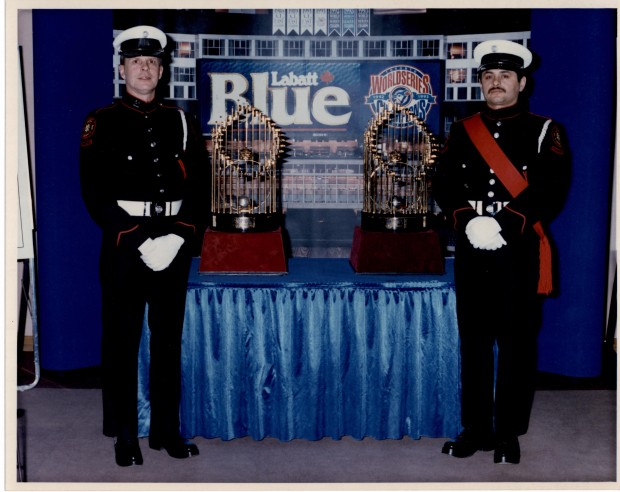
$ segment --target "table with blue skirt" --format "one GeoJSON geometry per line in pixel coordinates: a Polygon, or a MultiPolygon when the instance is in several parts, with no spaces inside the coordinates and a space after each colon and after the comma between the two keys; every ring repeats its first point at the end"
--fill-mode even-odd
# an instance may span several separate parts
{"type": "MultiPolygon", "coordinates": [[[[294,439],[317,440],[326,437],[337,439],[342,437],[388,439],[455,436],[460,430],[460,360],[452,260],[446,259],[446,273],[438,275],[414,275],[355,274],[347,259],[291,258],[286,275],[219,275],[198,273],[198,259],[194,259],[189,280],[182,347],[182,396],[180,408],[181,434],[186,437],[220,438],[226,440],[248,436],[256,440],[271,437],[286,441],[294,439]]],[[[150,411],[148,388],[149,331],[145,320],[139,360],[139,436],[148,436],[150,411]]]]}

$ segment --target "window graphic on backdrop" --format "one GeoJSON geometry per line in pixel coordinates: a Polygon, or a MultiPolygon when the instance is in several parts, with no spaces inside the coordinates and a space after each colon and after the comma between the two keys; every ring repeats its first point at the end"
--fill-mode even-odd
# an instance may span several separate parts
{"type": "Polygon", "coordinates": [[[213,127],[240,104],[250,104],[272,118],[286,135],[290,150],[282,169],[282,199],[284,208],[343,208],[361,210],[363,200],[363,134],[367,123],[382,106],[389,101],[408,107],[436,133],[439,127],[438,94],[442,94],[441,79],[441,65],[439,61],[417,62],[413,65],[391,63],[386,61],[342,62],[262,61],[217,60],[198,60],[198,98],[201,102],[200,115],[203,133],[209,137],[213,127]]]}

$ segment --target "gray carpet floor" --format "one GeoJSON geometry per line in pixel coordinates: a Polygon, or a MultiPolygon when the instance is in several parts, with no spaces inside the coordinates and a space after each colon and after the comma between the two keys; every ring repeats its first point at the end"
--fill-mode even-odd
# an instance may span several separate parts
{"type": "MultiPolygon", "coordinates": [[[[22,477],[27,481],[45,484],[72,483],[72,488],[82,483],[85,489],[94,483],[153,484],[203,484],[203,490],[218,484],[278,484],[366,484],[409,484],[412,488],[425,484],[438,488],[452,488],[455,484],[484,483],[499,488],[518,482],[517,488],[529,484],[575,483],[581,486],[593,482],[605,489],[617,481],[616,420],[616,390],[583,390],[538,391],[535,398],[529,433],[521,438],[522,462],[518,465],[494,465],[492,452],[480,452],[467,459],[456,459],[440,453],[444,438],[401,439],[380,441],[368,438],[360,441],[345,437],[339,441],[328,438],[317,441],[296,440],[285,442],[269,438],[260,441],[244,438],[227,441],[198,437],[193,440],[200,447],[200,455],[187,460],[176,460],[161,452],[149,449],[147,439],[140,440],[145,465],[122,468],[115,465],[112,440],[101,434],[101,395],[99,389],[63,389],[38,387],[17,395],[17,429],[22,477]]],[[[11,480],[11,470],[6,470],[6,479],[11,480]]]]}

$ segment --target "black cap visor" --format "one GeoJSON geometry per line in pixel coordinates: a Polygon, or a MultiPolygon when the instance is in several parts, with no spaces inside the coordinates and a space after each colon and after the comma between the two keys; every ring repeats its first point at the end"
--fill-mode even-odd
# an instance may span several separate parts
{"type": "Polygon", "coordinates": [[[164,52],[159,41],[151,38],[140,38],[138,39],[131,39],[124,42],[120,45],[119,53],[123,56],[127,58],[142,56],[146,56],[163,57],[164,52]]]}
{"type": "Polygon", "coordinates": [[[523,70],[524,60],[519,56],[503,53],[491,53],[482,57],[480,66],[478,68],[478,73],[480,74],[486,70],[495,69],[501,69],[514,71],[520,74],[523,70]]]}

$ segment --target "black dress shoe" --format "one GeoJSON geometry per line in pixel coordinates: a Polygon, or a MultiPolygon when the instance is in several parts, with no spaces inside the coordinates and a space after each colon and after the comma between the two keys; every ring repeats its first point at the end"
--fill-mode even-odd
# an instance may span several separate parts
{"type": "Polygon", "coordinates": [[[442,453],[459,458],[464,458],[472,456],[476,451],[489,451],[494,449],[495,445],[495,439],[493,434],[489,432],[485,433],[481,433],[471,430],[464,430],[455,440],[446,442],[442,449],[442,453]]]}
{"type": "Polygon", "coordinates": [[[199,455],[198,447],[193,443],[177,435],[176,437],[165,439],[161,441],[150,438],[149,443],[150,448],[157,450],[165,449],[172,458],[183,459],[199,455]]]}
{"type": "Polygon", "coordinates": [[[506,437],[498,438],[494,455],[494,462],[498,464],[518,464],[520,461],[520,448],[518,438],[515,436],[506,437]]]}
{"type": "Polygon", "coordinates": [[[115,457],[117,465],[124,467],[135,465],[143,465],[143,459],[137,438],[132,438],[126,439],[118,438],[115,443],[115,457]]]}

